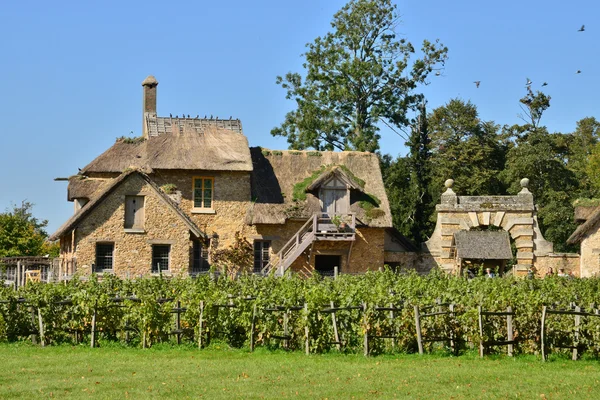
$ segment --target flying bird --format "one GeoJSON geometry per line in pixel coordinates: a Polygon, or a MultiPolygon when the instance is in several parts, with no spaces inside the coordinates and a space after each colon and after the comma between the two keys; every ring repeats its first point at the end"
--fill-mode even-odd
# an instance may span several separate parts
{"type": "Polygon", "coordinates": [[[170,118],[172,118],[172,113],[170,113],[170,118]]]}
{"type": "Polygon", "coordinates": [[[481,81],[476,81],[472,82],[475,83],[477,89],[478,88],[479,88],[481,81]]]}
{"type": "Polygon", "coordinates": [[[582,25],[580,29],[579,28],[578,32],[584,32],[585,30],[585,25],[582,25]]]}
{"type": "Polygon", "coordinates": [[[527,87],[531,86],[532,82],[529,78],[525,79],[527,80],[526,86],[529,86],[527,87]]]}
{"type": "Polygon", "coordinates": [[[435,76],[440,76],[441,74],[440,70],[439,72],[438,70],[435,74],[435,76]]]}
{"type": "Polygon", "coordinates": [[[543,84],[541,86],[543,87],[548,85],[547,82],[543,82],[543,84]]]}
{"type": "Polygon", "coordinates": [[[576,74],[580,74],[581,72],[581,70],[577,70],[576,73],[576,74]]]}

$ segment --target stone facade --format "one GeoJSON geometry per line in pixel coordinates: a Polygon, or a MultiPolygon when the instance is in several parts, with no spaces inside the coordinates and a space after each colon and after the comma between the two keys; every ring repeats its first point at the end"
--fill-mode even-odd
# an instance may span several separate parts
{"type": "MultiPolygon", "coordinates": [[[[75,249],[74,254],[77,259],[78,270],[85,275],[92,272],[92,265],[96,260],[96,243],[114,243],[113,272],[122,277],[135,277],[151,274],[152,245],[170,245],[170,257],[168,274],[179,275],[187,274],[190,266],[191,244],[189,228],[156,192],[153,188],[138,175],[132,175],[114,190],[115,191],[84,217],[75,230],[74,239],[75,249]],[[132,230],[128,231],[124,228],[125,212],[125,197],[131,195],[144,196],[145,221],[142,230],[132,230]]],[[[64,243],[68,247],[70,237],[66,236],[64,243]]]]}

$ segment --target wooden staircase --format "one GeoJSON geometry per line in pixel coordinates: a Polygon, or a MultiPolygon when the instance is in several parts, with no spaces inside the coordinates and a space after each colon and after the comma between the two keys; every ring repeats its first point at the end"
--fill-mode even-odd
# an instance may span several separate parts
{"type": "Polygon", "coordinates": [[[271,261],[262,269],[261,273],[265,275],[274,272],[276,276],[283,276],[285,272],[298,257],[314,242],[323,240],[330,241],[355,241],[355,231],[356,219],[354,214],[343,214],[342,218],[350,219],[351,221],[343,231],[333,224],[332,219],[335,218],[323,213],[317,213],[310,217],[306,222],[286,244],[281,249],[271,261]]]}

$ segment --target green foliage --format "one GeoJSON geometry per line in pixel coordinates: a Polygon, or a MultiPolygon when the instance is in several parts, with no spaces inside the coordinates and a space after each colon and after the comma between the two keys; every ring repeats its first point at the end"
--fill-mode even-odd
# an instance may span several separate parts
{"type": "Polygon", "coordinates": [[[265,156],[269,156],[273,153],[269,150],[267,150],[263,149],[262,151],[261,149],[261,153],[265,156]]]}
{"type": "Polygon", "coordinates": [[[51,244],[46,242],[47,234],[45,230],[48,221],[44,220],[41,221],[34,217],[32,213],[33,204],[24,200],[20,206],[13,205],[12,210],[8,210],[0,214],[0,257],[27,256],[43,256],[49,253],[57,254],[57,246],[51,244]]]}
{"type": "Polygon", "coordinates": [[[447,49],[437,41],[433,43],[425,40],[421,49],[421,58],[414,59],[415,50],[412,44],[404,39],[398,39],[395,31],[400,19],[395,7],[390,0],[352,0],[333,16],[332,31],[308,44],[305,59],[306,75],[304,79],[299,73],[289,73],[284,77],[278,76],[276,82],[287,91],[286,98],[296,102],[296,110],[289,112],[280,127],[275,128],[270,132],[275,136],[285,136],[292,149],[313,148],[319,150],[353,150],[375,152],[379,147],[379,124],[384,123],[395,131],[409,124],[408,112],[413,111],[423,98],[416,91],[418,86],[426,83],[428,75],[434,68],[444,64],[447,57],[447,49]]]}
{"type": "Polygon", "coordinates": [[[273,152],[272,150],[272,155],[277,156],[282,156],[283,154],[283,152],[278,150],[274,150],[273,152]]]}
{"type": "Polygon", "coordinates": [[[305,154],[307,154],[307,156],[320,157],[322,156],[322,153],[318,151],[309,151],[305,154]]]}
{"type": "MultiPolygon", "coordinates": [[[[184,342],[197,343],[200,302],[204,304],[202,333],[204,340],[221,340],[235,347],[247,345],[254,304],[258,312],[255,336],[257,345],[273,349],[282,347],[282,342],[273,337],[282,334],[282,312],[269,312],[265,309],[278,305],[285,308],[307,304],[308,311],[289,311],[290,349],[301,349],[304,344],[304,328],[308,326],[311,352],[326,352],[334,349],[331,315],[317,311],[329,307],[332,301],[339,307],[367,304],[366,321],[361,310],[344,310],[336,314],[339,329],[347,352],[361,352],[365,329],[371,336],[399,332],[395,350],[382,341],[372,341],[374,353],[416,350],[413,307],[433,305],[437,298],[456,304],[457,317],[455,321],[445,318],[423,320],[424,335],[442,336],[452,326],[461,345],[479,342],[477,305],[489,311],[503,311],[510,305],[516,313],[515,321],[517,352],[531,354],[539,351],[539,328],[542,306],[568,308],[572,301],[585,308],[598,301],[600,279],[562,279],[558,277],[529,280],[506,278],[491,279],[479,278],[467,280],[435,271],[427,276],[396,274],[388,270],[382,272],[371,272],[361,276],[342,275],[336,280],[324,279],[317,276],[307,279],[291,276],[280,278],[243,275],[238,279],[199,277],[195,279],[163,279],[158,277],[133,281],[123,280],[107,275],[100,282],[94,277],[87,281],[74,280],[63,285],[29,284],[16,292],[9,288],[0,288],[0,311],[0,321],[5,321],[6,338],[11,341],[28,338],[33,326],[30,313],[39,307],[44,322],[46,341],[52,344],[73,342],[72,332],[77,330],[84,341],[88,341],[93,313],[97,312],[97,329],[100,346],[126,341],[123,329],[130,327],[130,345],[147,346],[173,341],[170,331],[174,328],[172,309],[179,300],[186,309],[181,315],[184,342]],[[378,312],[375,307],[391,304],[401,309],[394,320],[390,320],[387,313],[378,312]],[[64,299],[70,299],[73,304],[61,304],[64,299]],[[27,299],[28,303],[19,303],[19,298],[27,299]],[[114,302],[113,298],[122,298],[123,302],[114,302]],[[216,307],[230,304],[236,307],[216,307]]],[[[565,316],[552,316],[547,320],[549,344],[557,344],[572,337],[573,318],[565,316]]],[[[582,318],[581,342],[596,357],[600,318],[582,318]]],[[[484,334],[487,338],[505,336],[505,322],[498,318],[484,334]]]]}
{"type": "Polygon", "coordinates": [[[573,206],[576,207],[596,207],[600,205],[600,199],[599,199],[578,198],[573,202],[573,206]]]}
{"type": "Polygon", "coordinates": [[[365,184],[364,180],[356,176],[346,165],[340,164],[341,165],[335,165],[342,170],[353,180],[362,188],[364,188],[365,184]]]}
{"type": "Polygon", "coordinates": [[[293,195],[292,199],[295,201],[302,201],[306,200],[306,188],[312,184],[312,183],[329,167],[325,165],[314,171],[311,175],[300,182],[294,185],[293,190],[293,195]]]}
{"type": "Polygon", "coordinates": [[[491,121],[486,122],[479,119],[477,108],[470,102],[465,102],[460,99],[453,99],[445,105],[434,110],[428,117],[428,127],[431,137],[432,154],[430,163],[436,167],[431,170],[431,184],[436,190],[436,203],[442,191],[445,180],[452,178],[455,182],[454,190],[458,193],[465,195],[494,195],[503,193],[505,188],[498,174],[505,168],[505,161],[508,144],[503,135],[499,134],[499,126],[491,121]]]}
{"type": "Polygon", "coordinates": [[[235,234],[235,238],[234,243],[227,248],[221,248],[212,251],[211,260],[212,258],[212,265],[232,278],[242,272],[249,272],[251,267],[253,264],[253,248],[249,241],[238,231],[235,234]]]}
{"type": "Polygon", "coordinates": [[[121,136],[116,139],[116,142],[120,142],[128,144],[138,144],[143,142],[147,139],[146,138],[142,136],[140,137],[131,137],[121,136]]]}
{"type": "Polygon", "coordinates": [[[160,187],[163,192],[167,194],[173,194],[177,190],[177,186],[175,184],[169,183],[171,184],[165,184],[160,187]]]}

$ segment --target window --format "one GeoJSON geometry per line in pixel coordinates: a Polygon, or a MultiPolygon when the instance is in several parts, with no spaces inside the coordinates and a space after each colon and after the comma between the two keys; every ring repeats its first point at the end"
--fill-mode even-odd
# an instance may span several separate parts
{"type": "Polygon", "coordinates": [[[152,273],[158,273],[162,271],[169,271],[170,268],[169,263],[170,249],[170,245],[152,245],[152,273]]]}
{"type": "Polygon", "coordinates": [[[192,274],[197,274],[209,271],[210,267],[208,260],[208,246],[204,246],[202,242],[196,239],[193,243],[193,247],[192,274]]]}
{"type": "Polygon", "coordinates": [[[113,270],[114,254],[114,243],[96,243],[96,261],[92,272],[103,272],[106,270],[113,270]]]}
{"type": "Polygon", "coordinates": [[[260,271],[267,265],[269,261],[270,251],[270,245],[271,245],[270,241],[258,240],[254,240],[254,273],[262,272],[260,271]]]}
{"type": "Polygon", "coordinates": [[[139,231],[144,229],[144,196],[125,196],[125,221],[124,225],[125,229],[135,230],[139,231]]]}
{"type": "Polygon", "coordinates": [[[193,179],[194,182],[193,187],[193,196],[194,208],[212,209],[213,203],[213,196],[214,178],[198,177],[193,179]]]}

